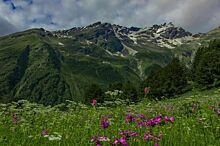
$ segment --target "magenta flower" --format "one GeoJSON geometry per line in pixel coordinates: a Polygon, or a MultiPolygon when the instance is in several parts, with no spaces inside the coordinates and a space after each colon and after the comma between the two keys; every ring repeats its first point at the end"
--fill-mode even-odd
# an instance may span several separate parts
{"type": "Polygon", "coordinates": [[[97,104],[97,100],[95,99],[93,99],[91,103],[91,104],[94,108],[97,104]]]}
{"type": "Polygon", "coordinates": [[[146,122],[146,126],[148,126],[155,127],[153,126],[157,125],[154,119],[153,118],[151,119],[146,122]]]}
{"type": "Polygon", "coordinates": [[[126,123],[130,123],[134,121],[135,120],[137,119],[131,114],[128,114],[126,117],[126,121],[125,119],[126,123]]]}
{"type": "Polygon", "coordinates": [[[155,143],[154,146],[159,146],[159,144],[155,143]]]}
{"type": "Polygon", "coordinates": [[[44,136],[48,135],[48,129],[44,128],[41,133],[43,137],[44,136]]]}
{"type": "Polygon", "coordinates": [[[161,122],[162,118],[161,116],[157,116],[154,121],[157,126],[160,122],[161,122]]]}
{"type": "Polygon", "coordinates": [[[121,144],[123,146],[128,146],[128,144],[125,139],[126,138],[121,137],[120,139],[116,139],[113,144],[114,145],[121,144]]]}
{"type": "Polygon", "coordinates": [[[167,117],[169,116],[165,116],[164,120],[167,121],[171,120],[167,117]]]}
{"type": "Polygon", "coordinates": [[[218,116],[220,116],[220,109],[218,110],[217,111],[218,116]]]}
{"type": "Polygon", "coordinates": [[[164,120],[168,122],[173,122],[175,120],[174,117],[170,117],[170,118],[167,116],[165,116],[164,120]]]}
{"type": "Polygon", "coordinates": [[[108,128],[109,124],[109,121],[107,119],[103,118],[101,123],[100,128],[104,128],[102,129],[108,128]]]}

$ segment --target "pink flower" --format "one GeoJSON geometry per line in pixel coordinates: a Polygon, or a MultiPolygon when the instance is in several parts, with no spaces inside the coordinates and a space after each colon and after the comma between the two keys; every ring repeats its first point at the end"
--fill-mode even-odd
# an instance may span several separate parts
{"type": "Polygon", "coordinates": [[[175,120],[174,117],[170,117],[170,121],[173,122],[175,120]]]}
{"type": "Polygon", "coordinates": [[[154,145],[155,146],[159,146],[156,142],[154,145]]]}
{"type": "Polygon", "coordinates": [[[45,128],[43,129],[41,134],[43,135],[41,136],[45,136],[48,135],[48,129],[45,128]]]}
{"type": "Polygon", "coordinates": [[[97,100],[95,99],[93,99],[91,103],[91,104],[94,108],[97,104],[97,100]]]}
{"type": "Polygon", "coordinates": [[[144,89],[144,93],[147,94],[150,92],[150,88],[149,87],[145,87],[144,89]]]}

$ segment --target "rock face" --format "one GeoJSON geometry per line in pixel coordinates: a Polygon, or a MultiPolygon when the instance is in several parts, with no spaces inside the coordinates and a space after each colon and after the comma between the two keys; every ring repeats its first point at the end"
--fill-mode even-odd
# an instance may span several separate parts
{"type": "MultiPolygon", "coordinates": [[[[115,36],[120,40],[123,42],[133,42],[133,44],[138,45],[143,45],[142,43],[146,42],[150,42],[160,47],[165,47],[171,49],[175,48],[177,46],[191,41],[195,38],[197,38],[201,36],[199,35],[192,35],[192,33],[185,30],[181,27],[177,27],[172,23],[164,23],[160,25],[156,24],[150,27],[141,28],[135,27],[126,27],[118,25],[107,23],[96,22],[96,23],[90,25],[85,27],[79,27],[77,28],[75,27],[71,29],[62,31],[57,31],[53,33],[59,37],[61,37],[70,38],[77,33],[79,33],[82,35],[83,32],[87,30],[96,29],[95,36],[96,39],[100,36],[105,36],[103,37],[108,40],[109,36],[115,36]]],[[[92,36],[88,39],[92,39],[95,37],[93,36],[92,36]]],[[[117,51],[122,51],[122,49],[117,49],[117,51]]]]}
{"type": "Polygon", "coordinates": [[[144,43],[147,42],[151,42],[158,46],[163,47],[169,48],[171,49],[176,47],[177,46],[183,44],[181,43],[186,43],[191,41],[195,38],[192,37],[192,33],[189,32],[184,30],[182,27],[178,27],[174,25],[174,24],[170,22],[171,23],[166,23],[159,25],[154,25],[151,27],[140,28],[134,27],[129,27],[131,28],[124,27],[117,25],[113,25],[113,27],[115,31],[119,37],[119,39],[129,41],[129,40],[133,42],[134,44],[138,45],[142,42],[144,43]]]}

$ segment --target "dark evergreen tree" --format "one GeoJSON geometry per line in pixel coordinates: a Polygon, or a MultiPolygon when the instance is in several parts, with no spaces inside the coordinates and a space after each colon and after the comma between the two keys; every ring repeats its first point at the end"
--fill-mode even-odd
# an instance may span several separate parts
{"type": "Polygon", "coordinates": [[[215,86],[219,86],[220,84],[220,40],[213,40],[215,41],[211,41],[208,47],[205,47],[198,49],[197,53],[196,51],[196,56],[195,56],[192,68],[193,76],[193,81],[197,83],[198,84],[200,88],[209,88],[215,86]]]}
{"type": "Polygon", "coordinates": [[[150,97],[159,99],[162,97],[169,97],[174,96],[178,94],[183,93],[186,86],[187,86],[186,69],[184,65],[182,65],[180,61],[176,58],[174,58],[171,63],[157,72],[153,74],[152,74],[142,83],[142,87],[149,87],[150,89],[149,95],[150,97]]]}
{"type": "Polygon", "coordinates": [[[135,102],[139,100],[138,98],[138,94],[136,89],[134,85],[129,81],[124,84],[122,89],[123,93],[123,97],[124,99],[128,99],[135,102]]]}
{"type": "Polygon", "coordinates": [[[117,83],[113,83],[109,85],[109,89],[107,90],[111,91],[118,90],[122,90],[123,84],[119,82],[117,83]]]}

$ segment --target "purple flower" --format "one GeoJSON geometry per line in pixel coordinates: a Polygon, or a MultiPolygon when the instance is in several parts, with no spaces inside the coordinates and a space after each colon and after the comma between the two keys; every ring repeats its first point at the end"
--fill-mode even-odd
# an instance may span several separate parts
{"type": "Polygon", "coordinates": [[[162,119],[162,117],[158,116],[157,116],[154,121],[156,125],[159,124],[162,119]]]}
{"type": "Polygon", "coordinates": [[[155,120],[153,118],[151,119],[146,122],[146,126],[149,126],[154,127],[156,124],[155,120]]]}
{"type": "Polygon", "coordinates": [[[155,143],[154,146],[159,146],[159,144],[155,143]]]}
{"type": "Polygon", "coordinates": [[[41,133],[43,137],[44,136],[48,135],[48,129],[44,128],[41,133]]]}
{"type": "Polygon", "coordinates": [[[17,119],[13,119],[12,122],[13,124],[17,124],[17,119]]]}
{"type": "Polygon", "coordinates": [[[126,140],[127,140],[131,137],[135,137],[139,136],[139,133],[127,130],[125,132],[123,131],[122,130],[121,135],[123,135],[126,140]]]}
{"type": "Polygon", "coordinates": [[[130,123],[134,121],[135,120],[136,120],[133,116],[132,114],[128,114],[126,117],[126,121],[125,119],[126,123],[130,123]]]}
{"type": "Polygon", "coordinates": [[[139,127],[141,127],[145,126],[145,124],[146,120],[143,120],[137,123],[138,128],[139,127]]]}
{"type": "Polygon", "coordinates": [[[153,135],[152,134],[148,132],[149,133],[145,133],[144,136],[143,140],[144,139],[145,140],[152,140],[153,139],[153,135]]]}
{"type": "Polygon", "coordinates": [[[100,128],[104,128],[102,129],[107,128],[108,128],[109,124],[109,121],[107,119],[103,118],[101,123],[100,128]]]}
{"type": "Polygon", "coordinates": [[[126,138],[121,137],[120,139],[116,139],[113,144],[114,145],[121,144],[123,146],[128,146],[128,144],[125,139],[126,138]]]}
{"type": "Polygon", "coordinates": [[[217,111],[218,116],[220,116],[220,109],[218,110],[217,111]]]}

